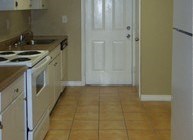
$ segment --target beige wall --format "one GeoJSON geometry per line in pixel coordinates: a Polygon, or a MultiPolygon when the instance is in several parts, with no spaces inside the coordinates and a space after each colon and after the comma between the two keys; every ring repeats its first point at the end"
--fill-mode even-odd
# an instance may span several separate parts
{"type": "Polygon", "coordinates": [[[141,17],[142,15],[141,24],[142,27],[141,32],[141,78],[142,94],[171,94],[171,73],[172,41],[172,9],[173,5],[172,0],[142,0],[142,10],[141,17]]]}
{"type": "Polygon", "coordinates": [[[69,47],[67,48],[68,54],[67,58],[68,62],[67,61],[68,75],[68,80],[71,81],[80,81],[81,79],[81,11],[81,1],[79,0],[48,0],[49,7],[48,10],[36,10],[32,11],[32,31],[33,31],[35,35],[66,35],[66,33],[69,37],[69,47]],[[68,19],[68,23],[62,23],[62,15],[66,15],[68,19]]]}
{"type": "MultiPolygon", "coordinates": [[[[171,58],[172,36],[172,0],[142,0],[142,18],[141,25],[142,23],[141,61],[142,62],[141,66],[142,94],[171,94],[171,58]]],[[[80,46],[81,42],[81,5],[80,0],[49,0],[49,10],[41,11],[33,11],[32,14],[33,19],[32,28],[35,34],[42,35],[59,35],[68,34],[69,36],[68,61],[68,80],[74,81],[75,80],[81,80],[81,50],[80,46]],[[63,24],[61,21],[61,15],[67,15],[69,20],[68,24],[63,24]]]]}
{"type": "Polygon", "coordinates": [[[30,29],[29,19],[30,15],[30,11],[0,11],[0,42],[11,38],[16,36],[20,34],[25,31],[30,29]],[[10,27],[9,29],[5,28],[7,27],[6,24],[7,21],[9,21],[9,25],[10,27]]]}

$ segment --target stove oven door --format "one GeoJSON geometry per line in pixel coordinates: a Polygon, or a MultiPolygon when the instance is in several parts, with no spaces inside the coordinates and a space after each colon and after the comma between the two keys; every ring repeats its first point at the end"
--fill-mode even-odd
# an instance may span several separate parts
{"type": "Polygon", "coordinates": [[[50,61],[50,57],[48,56],[45,58],[36,65],[27,71],[27,96],[28,114],[28,126],[29,130],[33,130],[37,125],[42,118],[43,114],[45,113],[48,108],[49,104],[49,100],[48,81],[48,71],[47,67],[50,61]]]}

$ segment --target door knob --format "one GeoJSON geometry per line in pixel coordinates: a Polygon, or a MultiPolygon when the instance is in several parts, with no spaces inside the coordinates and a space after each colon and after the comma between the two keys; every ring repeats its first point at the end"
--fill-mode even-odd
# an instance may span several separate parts
{"type": "Polygon", "coordinates": [[[137,36],[135,39],[136,42],[140,40],[139,39],[137,36]]]}
{"type": "Polygon", "coordinates": [[[129,26],[127,26],[127,30],[130,30],[132,28],[129,26]]]}
{"type": "Polygon", "coordinates": [[[126,37],[129,39],[131,36],[129,33],[126,37]]]}

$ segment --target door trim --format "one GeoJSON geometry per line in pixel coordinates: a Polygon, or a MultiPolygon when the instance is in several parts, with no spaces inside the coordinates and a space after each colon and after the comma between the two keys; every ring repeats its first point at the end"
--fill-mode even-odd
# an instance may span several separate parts
{"type": "MultiPolygon", "coordinates": [[[[85,35],[86,37],[85,32],[85,0],[81,0],[81,75],[82,85],[85,85],[86,83],[86,76],[85,72],[86,68],[86,57],[85,53],[86,49],[85,43],[86,45],[85,35]]],[[[139,42],[139,70],[140,68],[139,72],[141,70],[140,67],[140,60],[141,56],[140,58],[141,51],[140,53],[141,39],[141,0],[139,0],[139,6],[138,4],[139,10],[139,39],[140,37],[139,42]]],[[[134,85],[135,78],[135,74],[134,69],[133,70],[135,64],[133,62],[132,67],[133,65],[132,72],[132,85],[134,85]]],[[[138,73],[139,75],[139,86],[138,93],[140,98],[141,92],[141,82],[140,78],[141,80],[140,72],[138,73]]],[[[136,9],[135,4],[136,6],[135,0],[134,0],[133,5],[134,9],[133,10],[133,25],[135,22],[135,7],[136,9]]],[[[134,29],[132,34],[133,36],[133,52],[135,49],[135,32],[134,29]]],[[[135,53],[133,53],[132,58],[133,61],[135,57],[135,53]]]]}

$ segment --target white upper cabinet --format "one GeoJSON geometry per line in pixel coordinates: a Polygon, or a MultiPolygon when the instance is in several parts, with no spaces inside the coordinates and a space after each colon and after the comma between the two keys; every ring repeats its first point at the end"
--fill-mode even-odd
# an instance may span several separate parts
{"type": "Polygon", "coordinates": [[[31,9],[47,9],[48,7],[48,5],[47,2],[48,4],[47,0],[31,0],[31,9]]]}
{"type": "Polygon", "coordinates": [[[23,10],[38,9],[47,9],[47,0],[0,0],[0,11],[15,10],[23,10]]]}
{"type": "Polygon", "coordinates": [[[30,0],[0,0],[0,9],[1,11],[12,10],[25,10],[30,9],[30,0]]]}

